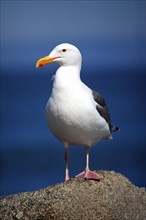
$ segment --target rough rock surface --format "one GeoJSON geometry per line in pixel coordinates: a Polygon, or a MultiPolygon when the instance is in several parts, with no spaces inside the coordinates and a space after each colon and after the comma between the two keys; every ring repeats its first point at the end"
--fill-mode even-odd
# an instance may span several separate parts
{"type": "Polygon", "coordinates": [[[1,197],[1,201],[0,218],[2,220],[142,220],[146,219],[146,193],[144,188],[139,188],[130,183],[128,179],[121,175],[112,171],[101,171],[97,173],[100,173],[103,177],[99,182],[91,180],[78,179],[74,179],[66,183],[61,183],[38,191],[21,193],[9,196],[5,196],[1,197]]]}

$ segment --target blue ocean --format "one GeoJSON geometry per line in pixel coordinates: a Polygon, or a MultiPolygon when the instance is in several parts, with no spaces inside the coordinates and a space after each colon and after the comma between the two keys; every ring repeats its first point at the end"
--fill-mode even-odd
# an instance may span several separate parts
{"type": "MultiPolygon", "coordinates": [[[[52,69],[48,68],[36,70],[15,68],[17,69],[2,70],[0,85],[1,93],[1,161],[1,173],[0,171],[1,182],[0,187],[2,195],[13,194],[18,192],[31,191],[59,183],[64,181],[65,164],[64,159],[64,145],[56,139],[49,131],[47,125],[45,118],[45,105],[50,95],[53,81],[51,80],[52,72],[57,68],[53,65],[52,69]]],[[[89,87],[101,93],[104,97],[109,108],[113,124],[120,127],[120,131],[113,134],[113,140],[107,141],[102,141],[90,149],[90,165],[92,170],[113,170],[121,173],[127,177],[131,182],[137,186],[142,187],[146,186],[146,132],[146,103],[145,99],[146,89],[146,76],[143,68],[112,68],[92,69],[83,67],[81,78],[89,87]]],[[[85,168],[85,154],[83,146],[70,146],[70,157],[69,166],[71,178],[73,177],[85,168]]]]}

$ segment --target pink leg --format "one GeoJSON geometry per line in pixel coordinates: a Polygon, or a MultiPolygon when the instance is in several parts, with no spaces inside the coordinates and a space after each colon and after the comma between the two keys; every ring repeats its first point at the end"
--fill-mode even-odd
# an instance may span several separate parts
{"type": "Polygon", "coordinates": [[[101,178],[97,173],[90,170],[89,167],[89,146],[87,146],[85,147],[86,151],[86,167],[84,171],[77,175],[75,176],[78,178],[82,177],[81,178],[96,180],[100,180],[101,178]]]}
{"type": "Polygon", "coordinates": [[[65,176],[65,182],[68,182],[70,180],[69,173],[68,163],[69,159],[69,146],[65,145],[65,161],[66,165],[65,176]]]}

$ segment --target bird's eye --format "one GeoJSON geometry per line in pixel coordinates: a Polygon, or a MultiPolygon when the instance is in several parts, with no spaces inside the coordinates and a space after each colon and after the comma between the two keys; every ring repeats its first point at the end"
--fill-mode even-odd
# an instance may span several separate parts
{"type": "Polygon", "coordinates": [[[62,49],[63,52],[66,52],[66,49],[62,49]]]}

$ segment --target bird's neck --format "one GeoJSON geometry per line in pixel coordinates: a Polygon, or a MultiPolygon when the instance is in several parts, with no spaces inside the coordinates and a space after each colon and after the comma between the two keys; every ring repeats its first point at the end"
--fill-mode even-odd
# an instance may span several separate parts
{"type": "Polygon", "coordinates": [[[60,66],[57,71],[54,78],[54,87],[55,85],[58,86],[67,87],[71,85],[79,83],[81,81],[80,76],[80,68],[79,68],[75,66],[60,66]]]}

